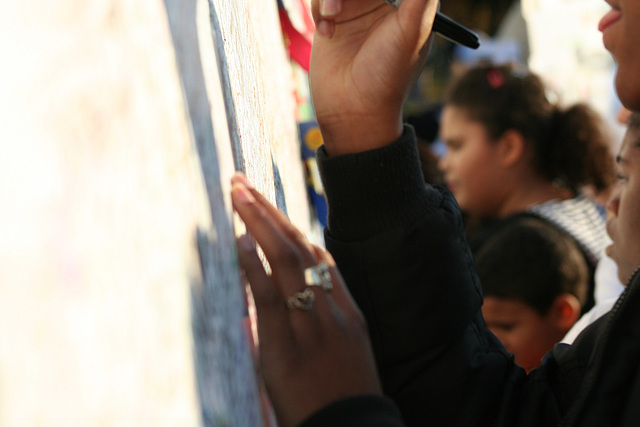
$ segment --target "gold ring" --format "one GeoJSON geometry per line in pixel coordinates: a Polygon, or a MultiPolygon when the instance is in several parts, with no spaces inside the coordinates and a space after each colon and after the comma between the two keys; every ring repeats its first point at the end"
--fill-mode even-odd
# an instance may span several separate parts
{"type": "Polygon", "coordinates": [[[297,292],[291,295],[287,300],[287,307],[291,309],[297,308],[306,311],[308,311],[312,309],[315,298],[314,292],[309,288],[305,288],[303,291],[297,292]]]}

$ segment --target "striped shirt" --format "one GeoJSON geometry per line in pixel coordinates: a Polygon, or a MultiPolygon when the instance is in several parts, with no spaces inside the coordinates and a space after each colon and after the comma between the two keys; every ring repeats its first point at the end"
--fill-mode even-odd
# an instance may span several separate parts
{"type": "Polygon", "coordinates": [[[604,249],[610,242],[607,235],[605,218],[602,209],[592,200],[584,196],[561,201],[554,200],[531,206],[527,211],[537,215],[563,230],[573,237],[580,246],[591,263],[596,265],[603,253],[604,249]]]}

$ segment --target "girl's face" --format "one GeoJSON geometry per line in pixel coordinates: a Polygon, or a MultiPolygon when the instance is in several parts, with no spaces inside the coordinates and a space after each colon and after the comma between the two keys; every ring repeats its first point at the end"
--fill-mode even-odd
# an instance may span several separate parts
{"type": "Polygon", "coordinates": [[[484,125],[477,121],[470,120],[464,108],[453,106],[445,106],[442,113],[440,128],[440,134],[447,147],[447,151],[444,157],[440,160],[439,165],[445,175],[446,183],[462,209],[472,215],[495,216],[499,209],[499,204],[503,180],[499,160],[500,145],[490,139],[484,125]]]}

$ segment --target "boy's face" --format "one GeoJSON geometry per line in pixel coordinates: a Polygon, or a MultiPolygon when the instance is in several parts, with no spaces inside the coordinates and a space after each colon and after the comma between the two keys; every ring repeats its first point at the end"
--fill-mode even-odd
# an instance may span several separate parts
{"type": "MultiPolygon", "coordinates": [[[[625,136],[618,158],[618,169],[619,181],[608,207],[608,215],[607,230],[614,243],[607,248],[607,254],[618,264],[618,274],[622,283],[626,283],[631,275],[640,264],[640,131],[629,130],[625,136]]],[[[635,2],[640,4],[640,0],[635,2]]]]}
{"type": "Polygon", "coordinates": [[[515,355],[515,362],[524,368],[527,372],[540,365],[542,357],[558,342],[563,338],[568,330],[560,330],[552,319],[550,315],[542,315],[525,303],[514,299],[485,296],[482,311],[487,326],[503,344],[506,350],[515,355]]]}
{"type": "Polygon", "coordinates": [[[603,41],[605,48],[611,52],[617,63],[616,86],[617,92],[622,104],[631,110],[640,110],[640,69],[640,50],[637,46],[640,39],[640,0],[605,0],[613,9],[604,16],[600,22],[599,28],[603,35],[603,41]]]}

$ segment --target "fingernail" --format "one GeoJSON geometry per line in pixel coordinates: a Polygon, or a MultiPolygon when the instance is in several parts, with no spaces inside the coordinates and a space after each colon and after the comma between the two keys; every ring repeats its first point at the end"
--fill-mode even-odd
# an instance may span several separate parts
{"type": "Polygon", "coordinates": [[[339,13],[339,8],[340,4],[339,0],[321,0],[320,12],[321,16],[328,17],[326,16],[331,16],[335,15],[339,13]]]}
{"type": "Polygon", "coordinates": [[[239,183],[237,182],[242,183],[245,187],[250,189],[254,187],[253,186],[246,176],[242,173],[241,172],[237,172],[233,175],[231,180],[232,184],[239,183]]]}
{"type": "Polygon", "coordinates": [[[239,202],[245,204],[250,204],[255,202],[255,199],[246,186],[242,183],[237,182],[233,185],[232,190],[232,196],[236,202],[239,202]]]}
{"type": "Polygon", "coordinates": [[[326,20],[321,20],[318,24],[316,29],[319,35],[325,38],[329,39],[332,37],[333,33],[334,26],[331,22],[326,20]]]}

